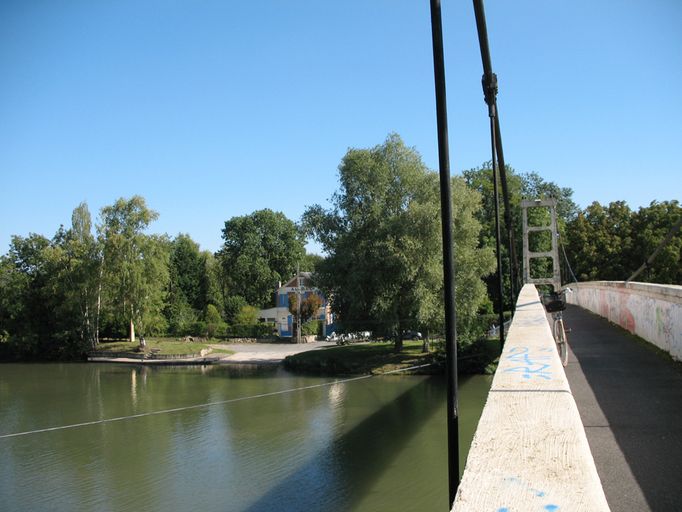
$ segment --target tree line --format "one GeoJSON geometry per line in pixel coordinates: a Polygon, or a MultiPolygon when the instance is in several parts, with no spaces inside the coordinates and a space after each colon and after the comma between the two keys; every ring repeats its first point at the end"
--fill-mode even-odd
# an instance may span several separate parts
{"type": "MultiPolygon", "coordinates": [[[[370,332],[393,339],[398,350],[407,331],[443,332],[442,271],[439,183],[437,173],[427,168],[418,152],[393,133],[381,144],[369,149],[349,149],[339,165],[339,185],[327,208],[317,205],[309,206],[298,224],[281,213],[266,209],[226,220],[222,233],[222,245],[217,252],[203,251],[188,234],[170,236],[147,233],[157,215],[139,195],[101,208],[95,224],[85,202],[74,208],[70,228],[60,227],[51,239],[41,235],[13,236],[8,253],[0,257],[0,358],[76,358],[106,339],[158,335],[241,335],[270,333],[271,326],[257,325],[258,309],[273,306],[276,287],[293,276],[297,267],[313,274],[317,286],[331,299],[340,330],[370,332]],[[315,238],[324,249],[325,257],[305,253],[305,240],[315,238]]],[[[623,248],[650,250],[671,218],[680,213],[678,202],[656,203],[635,213],[619,202],[604,209],[596,203],[581,212],[572,200],[572,190],[544,181],[537,173],[518,173],[508,167],[511,212],[516,232],[517,254],[521,255],[520,199],[556,196],[559,202],[560,234],[573,269],[580,279],[625,279],[623,271],[641,256],[623,248]],[[618,264],[616,253],[628,259],[618,264]]],[[[494,254],[494,226],[491,170],[485,164],[451,179],[456,276],[457,334],[466,343],[482,333],[481,314],[492,313],[497,294],[494,254]]],[[[648,279],[679,283],[679,239],[659,259],[669,263],[666,270],[649,269],[648,279]]],[[[510,258],[505,244],[502,255],[507,269],[510,258]]],[[[508,287],[509,274],[503,276],[508,287]]]]}
{"type": "MultiPolygon", "coordinates": [[[[594,202],[576,215],[566,228],[565,244],[566,256],[575,277],[568,275],[566,281],[576,279],[580,281],[611,280],[622,281],[628,279],[654,252],[682,216],[682,208],[678,200],[657,202],[653,201],[648,206],[633,210],[623,201],[617,201],[604,205],[594,202]]],[[[682,285],[682,234],[678,231],[660,251],[652,262],[635,280],[645,282],[682,285]]]]}
{"type": "Polygon", "coordinates": [[[247,335],[271,333],[270,326],[257,326],[259,308],[271,305],[278,282],[289,278],[299,264],[303,270],[312,270],[319,256],[306,254],[301,230],[281,213],[262,210],[226,221],[223,231],[224,245],[216,254],[200,250],[199,245],[184,233],[174,237],[145,233],[158,216],[139,195],[102,208],[95,227],[87,204],[82,203],[74,209],[70,228],[60,227],[52,238],[33,233],[25,237],[13,235],[8,253],[0,257],[0,357],[27,359],[68,359],[77,357],[106,339],[158,335],[186,335],[213,336],[223,334],[247,335]]]}

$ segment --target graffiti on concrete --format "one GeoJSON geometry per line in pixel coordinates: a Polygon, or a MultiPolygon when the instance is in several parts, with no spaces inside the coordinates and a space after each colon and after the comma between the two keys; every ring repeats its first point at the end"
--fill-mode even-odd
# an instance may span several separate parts
{"type": "Polygon", "coordinates": [[[524,379],[539,379],[550,380],[552,376],[550,361],[552,357],[551,352],[555,349],[549,348],[537,348],[532,351],[529,347],[520,347],[512,347],[505,359],[513,364],[519,365],[504,369],[504,373],[520,373],[524,379]]]}

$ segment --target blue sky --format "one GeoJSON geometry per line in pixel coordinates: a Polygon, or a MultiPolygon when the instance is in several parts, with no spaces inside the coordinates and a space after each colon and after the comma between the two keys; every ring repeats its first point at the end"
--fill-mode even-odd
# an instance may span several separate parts
{"type": "MultiPolygon", "coordinates": [[[[11,235],[35,232],[51,237],[60,224],[69,225],[72,208],[86,200],[93,215],[118,198],[141,194],[160,215],[152,232],[189,233],[204,249],[218,250],[224,221],[268,206],[297,221],[307,205],[326,202],[337,188],[337,166],[348,147],[370,147],[382,142],[390,132],[398,132],[408,145],[416,147],[429,167],[437,169],[437,145],[428,0],[295,1],[246,2],[183,0],[1,0],[0,9],[0,254],[7,251],[11,235]]],[[[571,188],[579,205],[625,199],[634,209],[655,200],[681,199],[682,92],[682,3],[677,0],[618,1],[554,0],[487,0],[486,7],[493,66],[500,82],[499,104],[506,161],[518,171],[536,171],[546,179],[571,188]]],[[[490,160],[488,121],[480,85],[481,65],[471,1],[443,1],[443,13],[452,171],[456,173],[490,160]]]]}

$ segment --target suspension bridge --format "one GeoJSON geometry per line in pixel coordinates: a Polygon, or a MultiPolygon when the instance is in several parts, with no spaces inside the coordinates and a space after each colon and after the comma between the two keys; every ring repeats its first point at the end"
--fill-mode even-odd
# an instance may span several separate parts
{"type": "Polygon", "coordinates": [[[565,370],[558,359],[547,317],[534,285],[526,284],[521,291],[498,369],[468,458],[453,510],[506,512],[523,511],[668,511],[682,508],[682,395],[682,286],[601,282],[576,284],[563,319],[569,332],[569,361],[565,370]]]}

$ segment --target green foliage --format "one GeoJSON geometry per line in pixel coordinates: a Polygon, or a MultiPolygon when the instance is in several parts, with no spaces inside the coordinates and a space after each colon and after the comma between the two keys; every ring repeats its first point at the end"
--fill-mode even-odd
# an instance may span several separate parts
{"type": "Polygon", "coordinates": [[[162,315],[169,276],[168,266],[169,256],[169,244],[167,238],[142,233],[150,223],[158,217],[157,213],[147,207],[144,199],[138,195],[128,200],[121,198],[112,205],[101,209],[101,221],[98,230],[103,248],[103,259],[104,279],[106,283],[108,305],[113,312],[109,318],[119,332],[126,332],[128,324],[135,325],[140,334],[145,334],[147,330],[155,330],[162,322],[162,315]]]}
{"type": "Polygon", "coordinates": [[[206,267],[204,258],[200,253],[198,244],[187,235],[180,234],[171,244],[171,251],[169,265],[169,272],[170,276],[169,289],[171,295],[181,295],[192,308],[198,311],[202,311],[206,305],[205,293],[202,294],[202,284],[206,279],[206,267]]]}
{"type": "Polygon", "coordinates": [[[206,310],[205,319],[208,336],[211,337],[222,335],[226,332],[227,324],[223,320],[217,308],[213,304],[209,304],[206,310]]]}
{"type": "MultiPolygon", "coordinates": [[[[545,181],[540,175],[534,172],[526,173],[517,173],[511,166],[506,166],[507,183],[509,194],[510,212],[505,212],[501,184],[498,188],[499,192],[500,229],[502,237],[503,286],[505,290],[509,290],[509,277],[510,257],[508,247],[508,236],[505,226],[505,214],[509,214],[512,224],[519,272],[515,277],[517,286],[521,281],[522,247],[522,217],[520,204],[523,199],[556,198],[559,232],[563,236],[565,225],[576,217],[578,208],[572,199],[573,191],[569,188],[561,187],[554,183],[545,181]]],[[[496,235],[494,213],[495,209],[491,166],[489,162],[477,168],[464,171],[463,177],[468,186],[481,194],[484,206],[476,212],[476,216],[483,226],[479,237],[481,246],[494,248],[496,235]]],[[[486,278],[488,295],[496,308],[499,302],[499,287],[496,273],[486,278]]],[[[550,224],[546,209],[529,209],[529,225],[550,224]]],[[[546,247],[547,240],[537,240],[538,247],[546,247]]],[[[533,270],[539,273],[545,273],[546,265],[533,270]]],[[[509,297],[505,295],[505,309],[510,308],[509,297]]],[[[540,238],[547,235],[539,235],[540,238]]]]}
{"type": "Polygon", "coordinates": [[[282,213],[264,209],[245,216],[235,217],[225,222],[223,233],[224,244],[217,255],[223,268],[223,278],[230,295],[240,296],[249,304],[264,307],[271,305],[277,283],[286,279],[294,273],[297,263],[304,257],[304,238],[295,224],[282,213]]]}
{"type": "MultiPolygon", "coordinates": [[[[419,326],[436,326],[442,323],[442,259],[438,176],[426,168],[417,152],[403,143],[398,135],[389,135],[384,144],[368,149],[350,149],[339,166],[340,187],[333,197],[331,211],[315,205],[304,213],[303,225],[322,245],[328,257],[318,264],[316,276],[327,296],[333,297],[332,306],[347,330],[368,330],[394,337],[397,350],[402,347],[402,331],[419,326]]],[[[480,206],[480,196],[467,189],[461,180],[455,178],[452,182],[454,232],[456,261],[458,314],[463,323],[474,313],[484,298],[484,288],[480,278],[490,272],[493,263],[491,250],[477,248],[480,225],[473,216],[480,206]]]]}
{"type": "Polygon", "coordinates": [[[190,334],[194,334],[194,326],[198,319],[195,311],[187,302],[183,297],[178,297],[167,308],[167,315],[170,334],[176,336],[185,336],[190,334]]]}
{"type": "Polygon", "coordinates": [[[300,272],[309,272],[314,273],[318,265],[322,262],[324,258],[317,254],[306,253],[302,259],[300,263],[300,272]]]}
{"type": "Polygon", "coordinates": [[[301,330],[302,335],[311,336],[311,335],[320,336],[322,335],[322,329],[323,323],[319,320],[311,320],[303,323],[301,330]]]}
{"type": "MultiPolygon", "coordinates": [[[[682,215],[682,209],[678,201],[653,202],[647,207],[641,207],[637,212],[633,212],[624,201],[616,201],[604,207],[596,201],[579,213],[577,217],[568,225],[565,245],[567,256],[578,281],[609,280],[625,280],[646,261],[663,240],[672,227],[682,215]]],[[[660,252],[652,263],[636,280],[666,284],[682,284],[682,234],[678,233],[660,252]]]]}
{"type": "Polygon", "coordinates": [[[229,337],[246,338],[263,338],[272,336],[274,328],[272,324],[259,323],[257,324],[238,324],[227,326],[225,332],[225,336],[229,337]]]}
{"type": "Polygon", "coordinates": [[[247,305],[243,305],[240,309],[238,313],[235,317],[235,324],[246,325],[253,325],[258,323],[259,309],[253,306],[247,305]]]}
{"type": "Polygon", "coordinates": [[[230,324],[240,323],[238,317],[240,312],[247,304],[243,297],[234,295],[230,295],[225,298],[224,303],[225,317],[227,322],[230,324]]]}

